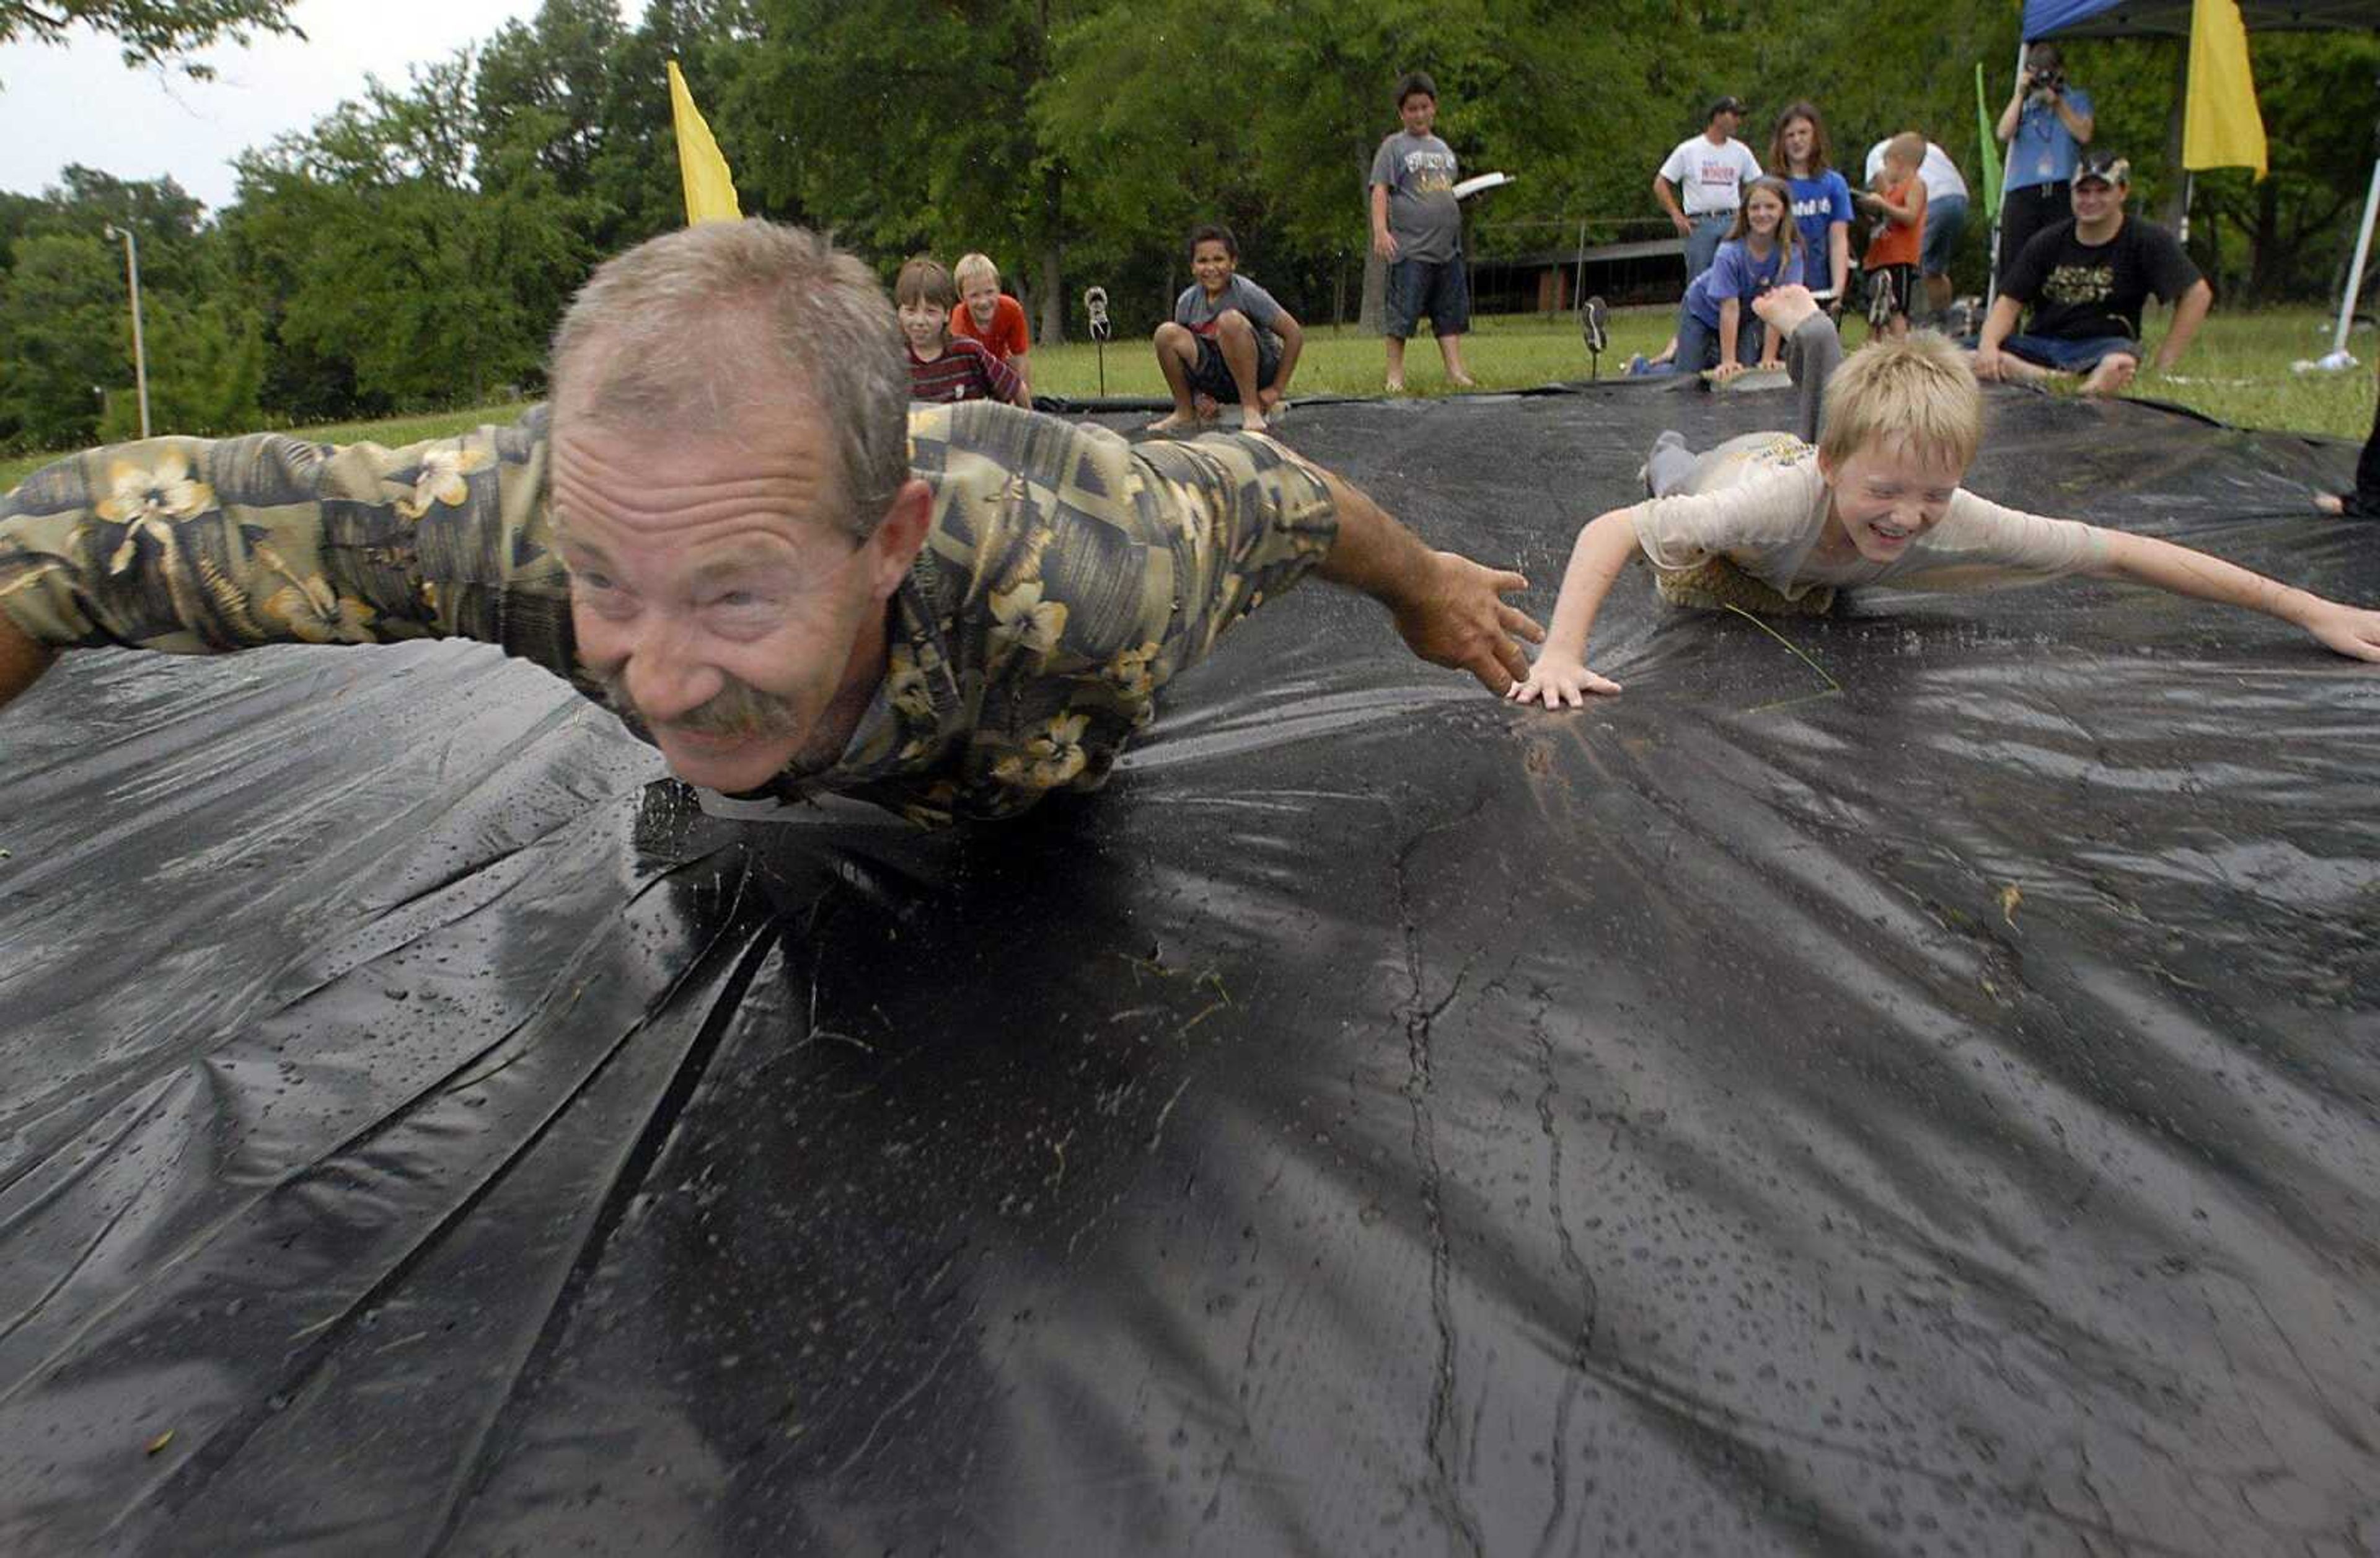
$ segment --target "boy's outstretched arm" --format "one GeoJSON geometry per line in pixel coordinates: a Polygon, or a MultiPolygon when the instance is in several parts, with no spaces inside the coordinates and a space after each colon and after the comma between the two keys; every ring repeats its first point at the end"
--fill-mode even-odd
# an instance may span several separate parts
{"type": "Polygon", "coordinates": [[[55,659],[55,651],[27,636],[4,615],[0,615],[0,707],[4,707],[38,679],[55,659]]]}
{"type": "Polygon", "coordinates": [[[1309,465],[1330,490],[1337,510],[1338,534],[1330,551],[1316,569],[1322,578],[1371,596],[1389,608],[1400,635],[1417,656],[1435,664],[1469,672],[1492,692],[1505,693],[1529,667],[1519,640],[1541,641],[1545,629],[1501,597],[1527,586],[1521,574],[1489,568],[1458,554],[1432,550],[1362,493],[1330,472],[1309,465]]]}
{"type": "Polygon", "coordinates": [[[2274,580],[2214,556],[2154,538],[2102,529],[2106,548],[2105,562],[2090,570],[2095,577],[2126,578],[2192,598],[2247,608],[2290,622],[2338,654],[2380,663],[2380,612],[2352,607],[2274,580]]]}
{"type": "Polygon", "coordinates": [[[1542,700],[1548,709],[1583,706],[1585,693],[1617,694],[1621,685],[1585,668],[1584,658],[1593,622],[1606,596],[1638,545],[1631,509],[1609,511],[1581,528],[1561,583],[1550,629],[1536,663],[1506,696],[1522,702],[1542,700]]]}

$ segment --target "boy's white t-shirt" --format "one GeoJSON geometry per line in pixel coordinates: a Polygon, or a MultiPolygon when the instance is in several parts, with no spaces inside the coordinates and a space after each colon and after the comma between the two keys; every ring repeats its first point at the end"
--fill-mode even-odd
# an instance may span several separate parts
{"type": "Polygon", "coordinates": [[[2105,540],[2092,526],[2014,510],[1956,489],[1942,520],[1888,562],[1876,562],[1855,555],[1828,564],[1810,557],[1825,526],[1830,497],[1812,447],[1787,434],[1763,433],[1736,438],[1699,457],[1689,479],[1672,494],[1646,501],[1633,510],[1635,534],[1645,554],[1658,568],[1681,571],[1721,554],[1791,600],[1813,587],[1885,584],[1910,590],[1966,590],[2038,582],[2088,570],[2105,558],[2105,540]]]}
{"type": "Polygon", "coordinates": [[[1742,141],[1730,138],[1722,145],[1714,145],[1706,135],[1697,134],[1680,143],[1662,164],[1659,176],[1680,189],[1683,213],[1689,217],[1732,213],[1740,204],[1742,186],[1763,175],[1755,154],[1742,141]]]}

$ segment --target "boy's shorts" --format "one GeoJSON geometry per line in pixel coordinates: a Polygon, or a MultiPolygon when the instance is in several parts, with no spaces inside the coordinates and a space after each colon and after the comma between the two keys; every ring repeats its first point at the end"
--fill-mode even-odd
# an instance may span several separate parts
{"type": "Polygon", "coordinates": [[[1864,272],[1870,298],[1875,297],[1875,289],[1888,277],[1893,289],[1894,312],[1902,316],[1911,312],[1912,301],[1919,282],[1917,265],[1904,263],[1876,267],[1864,272]]]}
{"type": "Polygon", "coordinates": [[[1468,332],[1470,307],[1466,271],[1460,252],[1443,263],[1400,259],[1391,262],[1388,274],[1383,315],[1383,335],[1402,340],[1411,337],[1421,317],[1429,317],[1436,336],[1460,335],[1468,332]]]}
{"type": "MultiPolygon", "coordinates": [[[[1238,404],[1240,397],[1239,389],[1217,341],[1212,336],[1198,336],[1196,359],[1188,375],[1191,389],[1221,403],[1238,404]]],[[[1272,386],[1277,375],[1282,350],[1278,337],[1267,331],[1257,331],[1257,384],[1259,390],[1272,386]]]]}
{"type": "Polygon", "coordinates": [[[2082,375],[2093,371],[2107,356],[2121,354],[2139,359],[2143,353],[2139,343],[2127,337],[2067,338],[2022,334],[2006,338],[2000,349],[2041,367],[2082,375]]]}
{"type": "Polygon", "coordinates": [[[1789,597],[1722,555],[1712,555],[1689,567],[1679,569],[1654,568],[1654,586],[1657,596],[1670,605],[1705,610],[1736,609],[1758,615],[1791,616],[1821,616],[1832,614],[1838,598],[1834,586],[1815,586],[1797,597],[1789,597]]]}
{"type": "Polygon", "coordinates": [[[1947,195],[1929,202],[1925,213],[1921,245],[1920,270],[1925,276],[1948,275],[1952,257],[1967,222],[1968,201],[1965,196],[1947,195]]]}

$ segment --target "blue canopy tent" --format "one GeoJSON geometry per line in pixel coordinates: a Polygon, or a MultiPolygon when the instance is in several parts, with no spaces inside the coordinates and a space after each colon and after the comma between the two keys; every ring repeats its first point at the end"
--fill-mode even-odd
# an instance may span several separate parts
{"type": "MultiPolygon", "coordinates": [[[[2053,38],[2190,37],[2195,7],[2192,0],[2024,0],[2022,37],[2024,43],[2053,38]]],[[[2240,0],[2239,9],[2248,30],[2380,30],[2380,0],[2240,0]]],[[[2353,362],[2346,351],[2347,338],[2371,246],[2376,214],[2380,214],[2380,159],[2375,159],[2350,273],[2342,291],[2332,354],[2323,359],[2325,367],[2344,368],[2353,362]]]]}

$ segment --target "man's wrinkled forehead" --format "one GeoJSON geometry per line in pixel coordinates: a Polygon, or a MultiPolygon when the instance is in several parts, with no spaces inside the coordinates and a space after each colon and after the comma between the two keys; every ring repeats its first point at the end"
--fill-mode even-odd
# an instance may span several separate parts
{"type": "Polygon", "coordinates": [[[595,420],[627,429],[661,432],[706,432],[737,424],[757,411],[809,407],[806,385],[796,382],[771,339],[772,322],[753,318],[749,310],[726,308],[660,342],[638,339],[634,331],[600,331],[587,336],[568,359],[553,364],[553,408],[556,420],[595,420]]]}
{"type": "Polygon", "coordinates": [[[691,381],[662,407],[606,403],[591,381],[569,380],[551,408],[549,489],[555,523],[567,529],[573,510],[598,490],[642,505],[638,490],[746,479],[787,469],[788,459],[825,482],[838,504],[844,485],[820,419],[808,396],[784,384],[738,388],[730,379],[691,381]]]}

